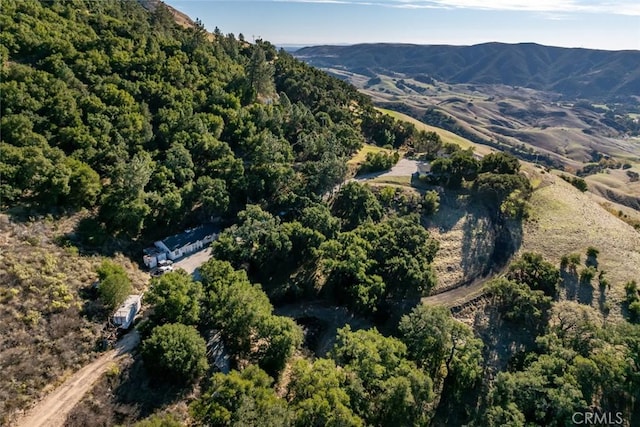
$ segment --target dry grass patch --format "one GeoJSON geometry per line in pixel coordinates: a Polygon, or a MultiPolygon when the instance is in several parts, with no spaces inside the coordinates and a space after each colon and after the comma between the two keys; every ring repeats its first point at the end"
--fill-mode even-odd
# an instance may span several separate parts
{"type": "Polygon", "coordinates": [[[450,143],[455,144],[464,149],[473,148],[477,153],[485,155],[493,151],[490,147],[480,145],[472,142],[465,138],[446,130],[434,126],[428,125],[405,114],[382,108],[377,108],[378,110],[395,118],[395,119],[413,124],[418,130],[423,130],[427,132],[434,132],[438,134],[444,143],[450,143]]]}
{"type": "MultiPolygon", "coordinates": [[[[561,256],[571,253],[580,253],[584,262],[586,249],[590,246],[600,249],[599,269],[607,271],[606,276],[611,285],[600,298],[594,298],[590,301],[582,301],[597,308],[606,303],[611,309],[611,315],[620,316],[620,303],[624,298],[624,282],[640,279],[640,234],[627,224],[600,206],[588,193],[584,194],[559,178],[547,173],[545,179],[553,179],[550,185],[542,186],[533,193],[531,200],[531,218],[526,223],[521,251],[539,252],[548,260],[559,266],[561,256]]],[[[598,295],[597,280],[593,280],[591,295],[598,295]]]]}
{"type": "MultiPolygon", "coordinates": [[[[11,221],[7,215],[0,215],[0,238],[2,245],[0,252],[0,370],[0,424],[5,424],[16,410],[26,408],[47,390],[61,382],[65,376],[86,364],[96,356],[96,345],[102,333],[107,314],[90,298],[88,288],[98,278],[95,269],[103,259],[98,256],[82,256],[74,246],[61,247],[56,244],[59,237],[72,231],[77,221],[69,218],[59,220],[43,219],[21,223],[11,221]],[[96,317],[89,319],[84,313],[89,306],[96,317]]],[[[140,289],[144,276],[133,263],[121,256],[116,259],[130,272],[134,282],[140,289]]]]}
{"type": "Polygon", "coordinates": [[[426,220],[427,228],[433,238],[439,242],[439,249],[433,262],[433,267],[437,276],[437,284],[432,291],[442,291],[456,287],[481,275],[490,263],[495,243],[495,237],[489,216],[485,209],[476,203],[469,203],[453,194],[442,197],[440,209],[436,214],[426,220]]]}
{"type": "Polygon", "coordinates": [[[384,175],[372,179],[367,181],[368,182],[379,184],[390,184],[394,186],[408,187],[412,187],[411,176],[402,176],[384,175]]]}
{"type": "Polygon", "coordinates": [[[364,144],[362,148],[346,163],[350,166],[358,166],[363,163],[366,159],[367,154],[372,153],[384,152],[388,154],[394,151],[380,147],[370,144],[364,144]]]}

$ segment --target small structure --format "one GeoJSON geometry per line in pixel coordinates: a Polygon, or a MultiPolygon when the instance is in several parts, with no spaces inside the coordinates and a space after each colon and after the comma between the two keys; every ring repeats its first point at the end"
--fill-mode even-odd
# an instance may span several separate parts
{"type": "Polygon", "coordinates": [[[208,224],[186,230],[183,233],[171,236],[159,241],[155,242],[153,247],[145,249],[143,259],[146,266],[152,269],[156,267],[161,261],[170,260],[174,260],[185,256],[202,249],[217,238],[216,230],[213,225],[208,224]]]}
{"type": "Polygon", "coordinates": [[[432,174],[431,169],[431,163],[425,162],[418,162],[417,165],[416,177],[419,179],[424,179],[432,174]]]}
{"type": "Polygon", "coordinates": [[[112,324],[116,326],[121,329],[128,329],[131,325],[136,315],[140,309],[141,305],[141,295],[129,295],[126,299],[122,304],[115,312],[112,316],[111,320],[112,324]]]}

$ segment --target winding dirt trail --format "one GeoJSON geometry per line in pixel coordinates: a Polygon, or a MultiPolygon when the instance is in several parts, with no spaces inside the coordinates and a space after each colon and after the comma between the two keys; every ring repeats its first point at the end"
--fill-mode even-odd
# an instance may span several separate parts
{"type": "Polygon", "coordinates": [[[433,305],[444,305],[450,308],[464,303],[480,295],[485,282],[490,279],[485,277],[474,280],[473,282],[450,289],[443,292],[432,295],[422,298],[421,303],[433,305]]]}
{"type": "Polygon", "coordinates": [[[128,333],[117,342],[114,349],[107,352],[90,364],[79,370],[37,404],[22,417],[13,424],[17,427],[54,427],[63,426],[69,413],[113,363],[134,349],[138,344],[140,340],[138,332],[134,330],[128,333]]]}

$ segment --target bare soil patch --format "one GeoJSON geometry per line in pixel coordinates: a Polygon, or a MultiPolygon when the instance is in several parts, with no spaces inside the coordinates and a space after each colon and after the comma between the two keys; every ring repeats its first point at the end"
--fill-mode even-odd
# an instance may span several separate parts
{"type": "Polygon", "coordinates": [[[17,427],[55,427],[63,425],[67,416],[75,406],[92,387],[95,382],[101,377],[118,358],[130,352],[139,342],[139,334],[134,330],[121,339],[116,345],[114,349],[106,353],[68,378],[65,382],[48,395],[27,413],[25,417],[17,422],[17,427]]]}

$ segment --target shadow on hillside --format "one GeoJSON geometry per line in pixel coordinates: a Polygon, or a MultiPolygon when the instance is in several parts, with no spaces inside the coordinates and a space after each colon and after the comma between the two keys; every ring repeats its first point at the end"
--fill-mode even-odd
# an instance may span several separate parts
{"type": "Polygon", "coordinates": [[[55,238],[55,243],[60,247],[67,248],[85,256],[98,255],[108,257],[112,257],[119,253],[126,255],[133,259],[138,259],[142,260],[142,255],[143,245],[138,241],[127,238],[115,236],[107,232],[102,224],[93,217],[85,217],[78,221],[73,231],[60,235],[55,238]]]}
{"type": "Polygon", "coordinates": [[[440,198],[440,209],[434,214],[425,218],[424,223],[425,226],[439,228],[440,233],[450,232],[456,225],[466,214],[466,210],[464,204],[459,201],[460,194],[450,190],[443,192],[439,192],[440,198]]]}
{"type": "Polygon", "coordinates": [[[494,266],[492,258],[496,248],[496,237],[493,225],[488,217],[480,215],[469,213],[463,227],[462,255],[461,262],[461,266],[465,277],[471,277],[485,274],[490,269],[494,266]]]}
{"type": "MultiPolygon", "coordinates": [[[[572,271],[561,271],[561,281],[564,291],[566,300],[576,301],[582,304],[591,305],[593,301],[593,287],[591,283],[580,283],[580,281],[577,273],[572,271]]],[[[604,293],[602,293],[600,297],[602,306],[604,306],[604,293]]]]}
{"type": "Polygon", "coordinates": [[[487,216],[472,216],[465,224],[463,238],[463,250],[461,263],[465,276],[476,275],[485,275],[492,271],[498,271],[506,265],[520,248],[522,244],[523,234],[522,222],[518,220],[503,220],[499,223],[487,216]]]}
{"type": "Polygon", "coordinates": [[[564,290],[566,300],[574,301],[577,299],[579,284],[579,280],[576,272],[568,271],[561,270],[560,274],[562,287],[564,290]]]}
{"type": "Polygon", "coordinates": [[[119,408],[124,404],[137,414],[138,418],[143,418],[149,416],[158,409],[180,401],[191,391],[190,387],[182,387],[151,377],[146,370],[141,360],[137,359],[133,364],[130,369],[123,372],[121,378],[121,382],[114,391],[114,396],[119,408]]]}
{"type": "Polygon", "coordinates": [[[603,314],[606,318],[609,313],[609,307],[607,303],[606,286],[605,286],[600,285],[599,288],[598,305],[599,309],[603,314]]]}

